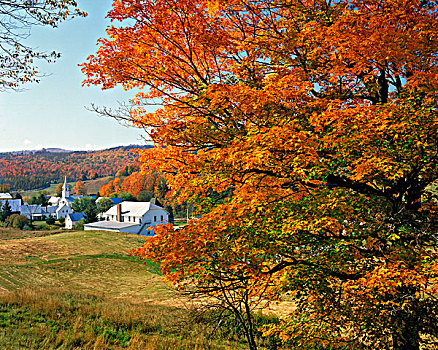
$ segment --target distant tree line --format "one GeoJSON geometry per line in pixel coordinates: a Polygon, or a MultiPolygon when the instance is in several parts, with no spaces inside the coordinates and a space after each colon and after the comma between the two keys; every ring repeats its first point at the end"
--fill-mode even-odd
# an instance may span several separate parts
{"type": "Polygon", "coordinates": [[[0,185],[5,184],[9,185],[8,190],[25,190],[36,189],[46,187],[53,183],[60,182],[67,173],[70,181],[97,179],[98,177],[113,176],[122,169],[122,174],[133,169],[138,169],[137,160],[137,155],[132,151],[136,146],[121,147],[108,150],[87,152],[67,152],[57,153],[44,151],[31,153],[0,153],[0,185]]]}

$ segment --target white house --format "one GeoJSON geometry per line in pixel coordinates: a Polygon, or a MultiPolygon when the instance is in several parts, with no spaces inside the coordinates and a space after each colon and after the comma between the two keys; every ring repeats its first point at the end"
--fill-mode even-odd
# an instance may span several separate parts
{"type": "Polygon", "coordinates": [[[0,193],[0,208],[4,206],[6,202],[7,201],[11,208],[11,211],[14,213],[19,213],[20,211],[21,203],[21,199],[13,199],[12,195],[9,193],[0,193]]]}
{"type": "Polygon", "coordinates": [[[168,212],[164,209],[150,202],[135,202],[125,201],[112,207],[107,211],[101,215],[102,221],[90,223],[84,225],[84,230],[102,230],[118,232],[125,232],[145,235],[149,235],[153,234],[153,230],[148,230],[148,228],[159,224],[164,224],[168,223],[168,212]]]}
{"type": "Polygon", "coordinates": [[[65,228],[69,229],[73,229],[76,223],[81,220],[85,217],[85,214],[83,213],[71,213],[66,216],[65,223],[65,228]]]}

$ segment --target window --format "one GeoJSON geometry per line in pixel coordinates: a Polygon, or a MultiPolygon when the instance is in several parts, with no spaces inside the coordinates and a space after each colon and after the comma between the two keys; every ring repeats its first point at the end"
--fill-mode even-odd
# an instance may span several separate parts
{"type": "Polygon", "coordinates": [[[164,219],[162,215],[161,216],[161,221],[165,220],[164,219]]]}
{"type": "Polygon", "coordinates": [[[141,219],[139,219],[139,223],[141,224],[141,219]]]}
{"type": "Polygon", "coordinates": [[[158,221],[157,220],[157,217],[155,215],[154,217],[154,222],[158,221]]]}

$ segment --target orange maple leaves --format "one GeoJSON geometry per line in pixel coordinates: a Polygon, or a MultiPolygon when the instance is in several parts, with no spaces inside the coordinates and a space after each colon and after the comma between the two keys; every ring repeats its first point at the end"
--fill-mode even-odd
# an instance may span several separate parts
{"type": "Polygon", "coordinates": [[[248,281],[265,281],[264,288],[253,287],[260,296],[270,297],[283,288],[304,295],[297,310],[271,331],[285,341],[300,339],[306,329],[307,337],[362,348],[378,342],[418,348],[420,327],[432,336],[437,332],[422,321],[411,324],[422,308],[432,307],[436,301],[430,285],[436,284],[435,276],[426,270],[436,271],[437,255],[431,247],[436,239],[436,203],[427,187],[438,177],[436,91],[438,72],[437,3],[412,1],[292,1],[288,0],[254,1],[131,1],[117,1],[109,15],[114,20],[128,20],[108,29],[108,39],[101,40],[97,55],[91,56],[82,69],[87,75],[86,84],[99,84],[106,89],[121,83],[126,89],[142,89],[133,99],[132,124],[145,128],[157,146],[140,152],[140,160],[148,167],[165,173],[168,185],[181,195],[181,200],[193,200],[202,216],[183,231],[168,230],[149,241],[138,253],[160,260],[168,279],[182,284],[195,279],[211,283],[218,269],[235,277],[236,270],[248,281]],[[401,301],[406,293],[411,299],[410,312],[406,312],[401,301]],[[156,98],[161,107],[151,112],[145,104],[156,98]],[[381,305],[399,305],[384,315],[381,305]],[[353,304],[349,299],[353,290],[360,290],[353,304]],[[412,332],[400,325],[402,319],[407,319],[412,332]],[[382,273],[389,266],[397,271],[393,273],[382,273]],[[428,292],[428,297],[421,299],[415,295],[428,292]]]}

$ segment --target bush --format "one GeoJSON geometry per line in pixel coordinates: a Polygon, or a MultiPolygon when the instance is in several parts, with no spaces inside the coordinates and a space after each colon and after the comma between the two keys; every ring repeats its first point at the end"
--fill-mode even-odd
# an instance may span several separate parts
{"type": "Polygon", "coordinates": [[[66,225],[65,224],[65,219],[66,218],[62,217],[58,219],[59,224],[62,226],[66,225]]]}
{"type": "Polygon", "coordinates": [[[85,221],[81,220],[77,222],[74,227],[75,230],[84,230],[84,222],[85,221]]]}
{"type": "Polygon", "coordinates": [[[53,225],[55,223],[55,219],[53,217],[49,216],[46,220],[46,223],[49,225],[53,225]]]}
{"type": "Polygon", "coordinates": [[[36,226],[35,229],[45,231],[49,231],[51,229],[49,225],[45,223],[44,224],[36,226]]]}
{"type": "Polygon", "coordinates": [[[30,227],[31,225],[30,220],[25,216],[17,214],[13,214],[6,219],[7,226],[8,226],[22,230],[26,225],[30,227]]]}

